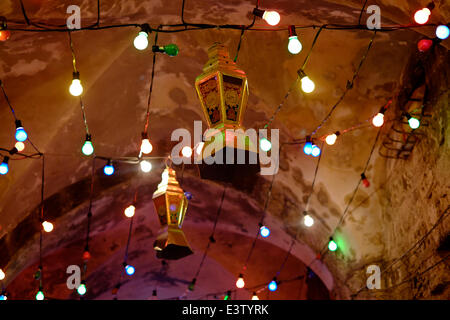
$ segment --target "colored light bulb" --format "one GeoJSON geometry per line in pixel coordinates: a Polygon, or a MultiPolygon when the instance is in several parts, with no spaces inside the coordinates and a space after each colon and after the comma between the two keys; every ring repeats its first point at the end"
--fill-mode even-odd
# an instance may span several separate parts
{"type": "Polygon", "coordinates": [[[311,155],[312,151],[312,147],[313,147],[312,143],[308,141],[309,142],[306,142],[304,147],[303,150],[306,155],[311,155]]]}
{"type": "Polygon", "coordinates": [[[93,144],[92,144],[90,135],[88,135],[87,134],[86,139],[82,147],[82,153],[87,156],[93,154],[94,150],[93,144]]]}
{"type": "Polygon", "coordinates": [[[7,300],[7,296],[4,294],[0,294],[0,301],[4,301],[7,300]]]}
{"type": "Polygon", "coordinates": [[[47,221],[43,221],[45,222],[42,222],[43,230],[48,233],[53,231],[54,227],[52,223],[47,221]]]}
{"type": "Polygon", "coordinates": [[[16,142],[15,145],[15,147],[18,151],[19,152],[23,151],[25,148],[25,144],[22,142],[16,142]]]}
{"type": "Polygon", "coordinates": [[[0,281],[5,279],[5,275],[6,276],[3,270],[1,268],[0,271],[0,281]]]}
{"type": "Polygon", "coordinates": [[[260,235],[265,238],[269,236],[270,234],[270,229],[265,226],[261,226],[263,227],[260,227],[260,235]]]}
{"type": "Polygon", "coordinates": [[[439,25],[436,29],[436,35],[439,39],[444,40],[448,38],[450,34],[450,30],[448,26],[444,25],[439,25]]]}
{"type": "Polygon", "coordinates": [[[125,268],[126,273],[131,276],[132,275],[135,273],[135,269],[134,267],[130,265],[126,265],[125,268]]]}
{"type": "Polygon", "coordinates": [[[152,165],[149,161],[145,160],[144,160],[140,162],[140,167],[142,172],[147,173],[151,171],[152,169],[152,165]]]}
{"type": "Polygon", "coordinates": [[[178,55],[179,51],[179,49],[177,45],[173,44],[169,44],[165,46],[164,47],[164,51],[167,55],[171,56],[175,56],[178,55]]]}
{"type": "Polygon", "coordinates": [[[0,174],[3,175],[7,174],[9,171],[9,167],[8,163],[9,161],[9,157],[5,156],[2,163],[0,165],[0,174]]]}
{"type": "Polygon", "coordinates": [[[370,188],[370,183],[368,179],[367,178],[363,172],[361,175],[361,179],[364,187],[368,188],[369,186],[370,188]]]}
{"type": "Polygon", "coordinates": [[[314,220],[310,215],[306,214],[304,217],[304,222],[305,226],[310,227],[314,224],[314,220]]]}
{"type": "Polygon", "coordinates": [[[277,290],[277,283],[275,279],[273,280],[269,283],[268,288],[271,292],[272,290],[272,292],[277,290]]]}
{"type": "Polygon", "coordinates": [[[74,96],[80,96],[83,92],[83,87],[81,84],[80,77],[79,79],[80,75],[78,72],[74,72],[73,75],[73,79],[69,89],[70,94],[74,96]]]}
{"type": "Polygon", "coordinates": [[[11,32],[8,30],[0,30],[0,41],[6,41],[10,38],[11,32]]]}
{"type": "Polygon", "coordinates": [[[277,25],[280,21],[280,16],[278,12],[274,11],[265,11],[262,17],[269,25],[273,26],[277,25]]]}
{"type": "Polygon", "coordinates": [[[245,284],[245,282],[242,274],[240,274],[236,282],[236,287],[239,288],[244,288],[245,284]]]}
{"type": "Polygon", "coordinates": [[[111,160],[108,160],[107,164],[105,165],[103,170],[105,175],[111,176],[110,175],[114,174],[115,170],[111,160]]]}
{"type": "Polygon", "coordinates": [[[124,215],[129,218],[133,217],[135,213],[135,206],[133,205],[131,205],[127,207],[124,211],[124,215]]]}
{"type": "Polygon", "coordinates": [[[37,300],[44,300],[45,296],[43,292],[44,291],[39,290],[36,295],[35,298],[37,300]]]}
{"type": "Polygon", "coordinates": [[[143,50],[147,48],[148,46],[148,33],[144,31],[140,31],[136,37],[135,38],[133,43],[135,48],[139,50],[143,50]]]}
{"type": "Polygon", "coordinates": [[[414,18],[415,22],[419,24],[423,24],[427,23],[431,14],[431,13],[430,9],[426,8],[422,8],[424,9],[419,10],[415,13],[414,18]]]}
{"type": "Polygon", "coordinates": [[[334,133],[329,135],[328,135],[325,140],[328,145],[334,145],[337,139],[337,135],[334,133]]]}
{"type": "Polygon", "coordinates": [[[193,152],[191,147],[187,146],[184,146],[181,151],[181,152],[183,156],[184,157],[189,158],[191,157],[193,152]]]}
{"type": "Polygon", "coordinates": [[[17,120],[15,121],[16,127],[15,137],[18,142],[23,142],[28,139],[26,138],[28,137],[26,132],[22,125],[21,121],[19,120],[17,120]]]}
{"type": "Polygon", "coordinates": [[[290,38],[289,36],[288,51],[292,54],[296,54],[300,53],[302,49],[302,45],[298,38],[298,36],[291,36],[290,38]]]}
{"type": "Polygon", "coordinates": [[[251,300],[260,300],[256,293],[254,292],[251,300]]]}
{"type": "Polygon", "coordinates": [[[433,45],[433,41],[430,39],[423,39],[418,42],[418,50],[421,52],[425,52],[429,50],[433,45]]]}
{"type": "Polygon", "coordinates": [[[320,155],[321,151],[319,147],[315,145],[312,146],[311,155],[314,157],[318,157],[320,155]]]}
{"type": "Polygon", "coordinates": [[[382,113],[378,113],[377,115],[373,117],[372,122],[372,124],[376,127],[381,127],[384,123],[384,114],[382,113]]]}
{"type": "Polygon", "coordinates": [[[328,244],[328,248],[329,250],[334,252],[335,251],[336,251],[338,246],[337,245],[335,241],[331,238],[330,239],[330,240],[328,244]]]}
{"type": "Polygon", "coordinates": [[[185,197],[186,195],[187,200],[191,200],[193,197],[192,193],[186,191],[185,193],[184,191],[185,197]]]}
{"type": "Polygon", "coordinates": [[[301,85],[302,91],[306,93],[310,93],[314,91],[315,87],[315,85],[313,81],[307,76],[303,76],[305,77],[301,78],[301,85]]]}
{"type": "Polygon", "coordinates": [[[84,282],[83,281],[77,289],[78,294],[82,296],[82,295],[86,294],[87,290],[86,286],[84,282]]]}
{"type": "Polygon", "coordinates": [[[194,291],[196,280],[196,278],[194,278],[189,285],[188,288],[189,291],[194,291]]]}
{"type": "Polygon", "coordinates": [[[266,138],[264,137],[260,139],[260,149],[265,152],[267,152],[271,150],[272,146],[271,142],[266,138]]]}

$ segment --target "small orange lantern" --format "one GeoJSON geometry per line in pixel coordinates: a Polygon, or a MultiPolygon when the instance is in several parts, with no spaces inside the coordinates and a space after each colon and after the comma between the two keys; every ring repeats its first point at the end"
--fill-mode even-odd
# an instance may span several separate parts
{"type": "Polygon", "coordinates": [[[188,204],[188,200],[176,179],[176,173],[174,169],[167,167],[162,174],[162,180],[153,195],[153,202],[162,228],[154,244],[154,248],[157,253],[157,258],[172,260],[180,259],[193,253],[189,246],[181,227],[184,219],[188,204]]]}

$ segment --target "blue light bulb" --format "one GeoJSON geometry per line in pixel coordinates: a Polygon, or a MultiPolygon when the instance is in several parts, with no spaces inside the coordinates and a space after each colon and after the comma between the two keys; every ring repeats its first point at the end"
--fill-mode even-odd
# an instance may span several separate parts
{"type": "Polygon", "coordinates": [[[436,30],[436,35],[439,39],[444,40],[448,38],[450,34],[450,30],[448,26],[444,25],[439,25],[436,30]]]}
{"type": "Polygon", "coordinates": [[[7,174],[9,170],[9,168],[8,163],[9,159],[8,157],[4,157],[3,161],[0,165],[0,174],[3,175],[7,174]]]}
{"type": "Polygon", "coordinates": [[[320,155],[321,151],[319,147],[315,145],[312,146],[311,155],[314,157],[318,157],[320,155]]]}
{"type": "Polygon", "coordinates": [[[277,290],[277,282],[274,280],[273,280],[269,283],[268,288],[271,292],[272,290],[272,292],[277,290]]]}
{"type": "Polygon", "coordinates": [[[270,234],[270,229],[264,226],[263,225],[260,229],[260,235],[265,238],[269,236],[270,234]]]}
{"type": "Polygon", "coordinates": [[[111,161],[107,161],[109,162],[104,166],[104,171],[105,175],[111,176],[110,175],[114,174],[114,170],[115,172],[114,166],[113,166],[111,161]]]}
{"type": "Polygon", "coordinates": [[[17,141],[21,142],[25,142],[23,141],[27,140],[27,134],[23,127],[20,127],[16,129],[15,137],[17,141]]]}
{"type": "Polygon", "coordinates": [[[0,294],[0,301],[5,300],[7,300],[7,296],[6,295],[0,294]]]}
{"type": "Polygon", "coordinates": [[[306,142],[304,147],[303,150],[306,155],[310,155],[312,153],[313,147],[312,143],[310,142],[306,142]]]}
{"type": "Polygon", "coordinates": [[[125,268],[126,273],[131,276],[132,275],[135,273],[135,269],[134,267],[130,265],[126,265],[125,268]]]}

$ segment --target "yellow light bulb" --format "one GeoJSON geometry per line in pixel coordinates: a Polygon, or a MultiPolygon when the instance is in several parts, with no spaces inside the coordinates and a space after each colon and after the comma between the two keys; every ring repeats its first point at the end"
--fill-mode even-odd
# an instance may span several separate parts
{"type": "Polygon", "coordinates": [[[328,145],[334,145],[337,139],[337,135],[334,133],[329,135],[328,135],[325,140],[328,145]]]}
{"type": "Polygon", "coordinates": [[[44,221],[42,224],[44,231],[50,233],[48,232],[52,232],[54,227],[52,223],[47,221],[44,221]]]}
{"type": "Polygon", "coordinates": [[[149,140],[149,139],[145,138],[147,139],[143,139],[141,145],[141,152],[145,154],[150,154],[153,149],[153,147],[149,140]]]}
{"type": "Polygon", "coordinates": [[[381,127],[384,123],[384,114],[380,113],[378,113],[372,120],[372,124],[376,127],[381,127]]]}
{"type": "Polygon", "coordinates": [[[262,18],[270,25],[273,26],[277,25],[280,21],[280,16],[278,12],[274,11],[265,11],[262,18]]]}
{"type": "Polygon", "coordinates": [[[245,282],[242,275],[240,275],[236,282],[236,287],[239,288],[244,288],[245,284],[245,282]]]}
{"type": "Polygon", "coordinates": [[[315,85],[313,81],[307,76],[306,76],[301,79],[301,86],[302,90],[306,93],[310,93],[314,91],[315,87],[315,85]]]}
{"type": "Polygon", "coordinates": [[[69,92],[74,96],[80,96],[83,92],[83,88],[79,79],[73,79],[73,80],[69,88],[69,92]]]}
{"type": "Polygon", "coordinates": [[[252,300],[260,300],[256,293],[253,293],[252,300]]]}
{"type": "Polygon", "coordinates": [[[129,218],[133,217],[135,213],[135,209],[134,205],[131,205],[127,207],[124,211],[125,216],[129,218]]]}
{"type": "Polygon", "coordinates": [[[15,147],[19,152],[23,151],[25,148],[25,146],[23,142],[16,142],[15,147]]]}

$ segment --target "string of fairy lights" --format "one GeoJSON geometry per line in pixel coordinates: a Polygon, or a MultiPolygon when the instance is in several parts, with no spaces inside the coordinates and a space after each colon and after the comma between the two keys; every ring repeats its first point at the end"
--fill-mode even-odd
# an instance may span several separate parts
{"type": "MultiPolygon", "coordinates": [[[[85,156],[92,156],[92,170],[89,206],[87,217],[87,228],[86,241],[83,254],[83,273],[81,285],[77,290],[81,297],[87,292],[86,282],[87,264],[90,258],[89,244],[94,186],[95,159],[106,161],[103,171],[107,177],[115,173],[114,163],[119,162],[131,164],[139,164],[142,171],[146,173],[152,170],[151,160],[170,160],[168,156],[160,157],[143,156],[151,153],[153,148],[149,138],[150,107],[154,80],[157,53],[163,53],[171,57],[177,56],[179,49],[176,44],[157,45],[158,33],[174,33],[210,29],[237,30],[241,31],[234,61],[237,61],[245,31],[278,32],[287,32],[288,36],[287,50],[292,54],[299,54],[302,50],[303,46],[296,32],[297,29],[318,29],[301,68],[297,72],[298,76],[264,128],[268,128],[273,122],[292,91],[298,87],[307,95],[315,91],[315,82],[304,72],[316,42],[323,30],[366,30],[374,32],[368,46],[351,80],[347,82],[346,88],[341,96],[317,127],[308,136],[281,145],[304,145],[303,152],[314,157],[319,157],[316,166],[310,194],[308,196],[304,212],[304,225],[310,228],[314,223],[314,219],[308,211],[309,203],[317,176],[324,143],[330,146],[334,145],[338,137],[354,130],[367,127],[367,122],[371,120],[374,127],[380,128],[363,171],[354,192],[328,242],[317,258],[322,259],[325,252],[338,250],[338,245],[332,237],[345,218],[356,193],[361,183],[366,187],[370,186],[366,172],[384,124],[389,121],[398,121],[399,119],[384,120],[384,115],[393,100],[388,101],[375,116],[355,126],[316,138],[316,134],[331,117],[333,113],[351,89],[370,50],[377,33],[433,26],[436,27],[436,38],[423,38],[418,43],[419,52],[426,52],[433,46],[448,38],[450,33],[448,24],[428,24],[434,6],[433,2],[414,14],[414,24],[383,27],[379,29],[369,30],[360,23],[367,1],[363,5],[357,25],[324,24],[319,26],[315,25],[290,25],[286,27],[276,27],[282,18],[277,11],[260,9],[260,0],[256,1],[252,20],[249,25],[219,25],[186,22],[184,17],[186,0],[182,0],[181,17],[182,24],[161,24],[155,29],[149,23],[139,24],[135,23],[108,25],[101,25],[100,0],[97,0],[97,19],[94,24],[78,29],[70,29],[65,25],[53,25],[43,22],[36,22],[28,17],[24,3],[20,1],[21,8],[25,23],[21,21],[8,20],[4,17],[0,17],[0,41],[7,41],[13,32],[67,32],[72,56],[73,73],[69,91],[72,96],[79,98],[86,135],[81,151],[85,156]],[[151,48],[152,54],[152,68],[144,128],[141,134],[142,138],[138,157],[113,157],[96,156],[92,137],[89,131],[82,95],[84,91],[79,71],[76,65],[76,56],[71,33],[81,31],[124,28],[140,28],[133,42],[134,47],[140,51],[147,50],[149,43],[149,35],[155,32],[154,43],[151,48]],[[270,27],[254,27],[257,18],[263,19],[270,27]],[[317,141],[322,141],[321,147],[317,146],[317,141]]],[[[9,160],[42,159],[42,175],[41,202],[39,210],[39,266],[34,278],[39,281],[39,290],[36,295],[36,300],[44,300],[42,253],[43,232],[51,232],[55,226],[44,218],[45,157],[31,141],[21,121],[17,117],[8,97],[2,81],[0,79],[0,87],[13,116],[16,129],[15,134],[16,143],[12,149],[0,148],[2,159],[0,166],[0,175],[9,174],[9,160]],[[27,140],[36,152],[28,154],[23,153],[27,140]]],[[[274,183],[274,174],[268,190],[262,216],[257,233],[236,284],[237,288],[245,288],[244,274],[256,245],[259,236],[266,238],[270,235],[270,229],[264,222],[274,183]]],[[[301,275],[294,279],[281,281],[277,278],[283,269],[297,239],[298,233],[291,243],[287,254],[276,275],[271,281],[261,286],[251,288],[254,292],[252,299],[259,299],[257,293],[266,288],[274,292],[281,283],[301,279],[305,276],[301,275]]],[[[134,274],[134,267],[127,263],[129,245],[132,233],[133,219],[137,197],[136,191],[133,203],[123,211],[125,216],[130,219],[130,224],[123,266],[126,273],[130,276],[134,274]]],[[[214,227],[196,275],[188,288],[190,292],[202,267],[210,244],[216,242],[213,237],[222,208],[226,188],[224,188],[214,227]]],[[[413,131],[418,129],[421,121],[412,114],[406,112],[402,114],[413,131]]],[[[260,142],[261,151],[270,151],[272,142],[266,137],[261,137],[260,142]]],[[[187,146],[182,149],[182,156],[189,157],[193,154],[193,149],[187,146]]],[[[5,273],[0,268],[0,282],[5,278],[5,273]]],[[[196,153],[201,152],[201,145],[193,147],[196,153]]],[[[230,300],[232,290],[228,290],[225,298],[230,300]]],[[[317,259],[307,265],[307,270],[311,271],[310,267],[317,259]]],[[[6,298],[2,282],[2,297],[6,298]]]]}

